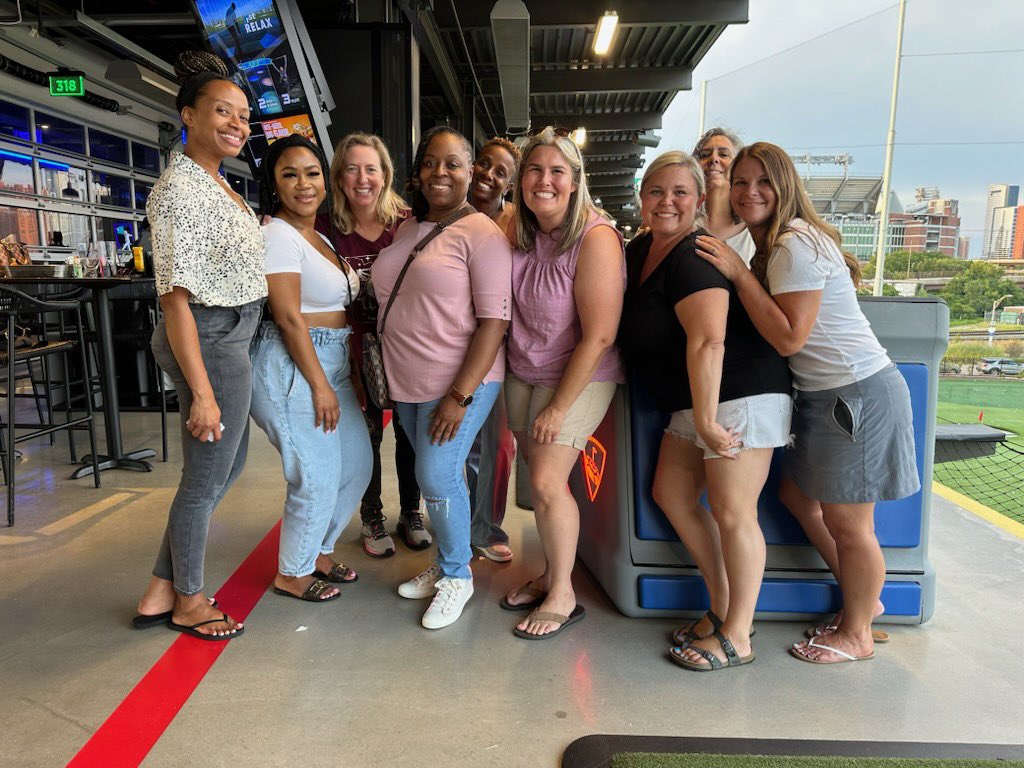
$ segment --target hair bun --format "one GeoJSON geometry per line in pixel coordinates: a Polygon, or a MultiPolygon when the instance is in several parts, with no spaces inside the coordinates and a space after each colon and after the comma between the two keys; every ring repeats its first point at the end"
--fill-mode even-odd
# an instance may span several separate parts
{"type": "Polygon", "coordinates": [[[229,74],[228,69],[224,61],[217,56],[207,51],[186,51],[177,56],[174,66],[175,73],[179,80],[183,82],[186,78],[205,73],[210,73],[227,78],[229,74]]]}

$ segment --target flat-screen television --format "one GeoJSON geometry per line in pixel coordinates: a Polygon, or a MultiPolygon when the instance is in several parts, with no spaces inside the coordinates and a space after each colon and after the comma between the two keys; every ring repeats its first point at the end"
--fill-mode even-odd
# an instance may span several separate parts
{"type": "Polygon", "coordinates": [[[302,51],[294,33],[290,36],[286,25],[278,3],[273,0],[194,0],[193,4],[210,50],[225,61],[234,80],[249,97],[251,106],[251,135],[247,146],[246,157],[255,173],[270,143],[289,134],[298,133],[323,146],[328,142],[325,126],[317,125],[321,106],[304,81],[306,56],[313,53],[302,51]]]}

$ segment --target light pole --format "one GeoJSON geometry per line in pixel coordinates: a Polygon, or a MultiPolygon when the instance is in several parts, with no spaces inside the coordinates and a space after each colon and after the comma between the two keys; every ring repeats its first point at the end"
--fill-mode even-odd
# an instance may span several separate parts
{"type": "Polygon", "coordinates": [[[996,329],[995,325],[996,321],[996,312],[998,305],[1008,298],[1012,298],[1012,294],[1010,295],[1005,295],[993,302],[992,311],[990,318],[990,323],[988,329],[988,344],[991,348],[993,344],[994,336],[996,329]]]}
{"type": "Polygon", "coordinates": [[[879,229],[879,239],[876,252],[876,270],[873,294],[880,297],[883,293],[884,272],[887,241],[888,221],[892,163],[895,137],[895,129],[904,27],[906,4],[906,0],[900,0],[893,81],[891,96],[889,123],[884,169],[880,194],[879,229]]]}

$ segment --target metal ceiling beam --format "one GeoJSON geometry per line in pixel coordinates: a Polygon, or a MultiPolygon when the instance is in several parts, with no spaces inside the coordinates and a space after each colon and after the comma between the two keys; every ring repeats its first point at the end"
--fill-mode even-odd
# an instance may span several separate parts
{"type": "Polygon", "coordinates": [[[150,53],[130,40],[117,33],[80,11],[74,11],[74,18],[78,25],[87,30],[94,36],[126,57],[149,68],[173,82],[177,82],[177,77],[173,65],[150,53]]]}
{"type": "MultiPolygon", "coordinates": [[[[694,0],[667,2],[663,0],[631,0],[619,7],[619,26],[632,25],[718,25],[749,22],[748,0],[694,0]]],[[[531,27],[595,27],[602,10],[594,6],[604,5],[590,0],[561,0],[561,2],[538,2],[530,4],[531,27]]],[[[489,27],[490,3],[473,0],[461,0],[458,8],[459,18],[463,28],[476,27],[489,27]]],[[[456,27],[448,2],[438,2],[435,12],[440,27],[456,27]]]]}
{"type": "MultiPolygon", "coordinates": [[[[402,11],[409,22],[415,39],[435,74],[447,99],[455,114],[463,115],[463,107],[460,83],[440,35],[432,13],[420,8],[420,3],[406,0],[400,3],[402,11]]],[[[481,8],[486,5],[486,21],[482,26],[490,26],[489,11],[489,4],[481,4],[481,8]]]]}
{"type": "Polygon", "coordinates": [[[629,158],[618,160],[599,160],[586,163],[586,173],[591,174],[624,173],[630,173],[632,169],[638,169],[642,166],[643,162],[642,158],[638,157],[629,158]]]}
{"type": "Polygon", "coordinates": [[[585,126],[588,132],[607,131],[640,131],[661,128],[663,114],[659,112],[619,112],[617,113],[586,114],[533,114],[531,120],[533,127],[541,127],[547,125],[554,125],[574,128],[580,125],[585,126]]]}
{"type": "Polygon", "coordinates": [[[531,74],[531,95],[536,96],[583,92],[613,92],[630,93],[690,90],[692,86],[692,67],[632,67],[609,69],[533,70],[531,74]]]}
{"type": "Polygon", "coordinates": [[[624,174],[616,176],[600,176],[588,177],[588,185],[592,187],[600,187],[604,188],[619,187],[623,187],[632,188],[634,181],[634,174],[624,174]]]}
{"type": "Polygon", "coordinates": [[[156,13],[150,14],[143,13],[139,14],[93,14],[92,19],[108,26],[187,26],[196,29],[196,18],[190,13],[156,13]]]}
{"type": "Polygon", "coordinates": [[[602,198],[602,202],[607,205],[616,207],[620,207],[626,203],[636,203],[636,196],[633,194],[614,194],[616,193],[602,194],[598,193],[598,196],[602,198]]]}
{"type": "Polygon", "coordinates": [[[591,141],[589,140],[582,149],[584,156],[591,157],[613,155],[628,155],[640,156],[643,152],[643,148],[632,142],[626,141],[591,141]]]}

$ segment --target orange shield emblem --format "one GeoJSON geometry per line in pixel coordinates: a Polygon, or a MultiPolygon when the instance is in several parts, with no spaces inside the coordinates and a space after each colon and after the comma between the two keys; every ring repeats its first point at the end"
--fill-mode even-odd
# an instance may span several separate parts
{"type": "Polygon", "coordinates": [[[607,451],[598,440],[591,436],[583,453],[583,467],[586,486],[589,498],[593,502],[601,486],[606,464],[607,451]]]}

